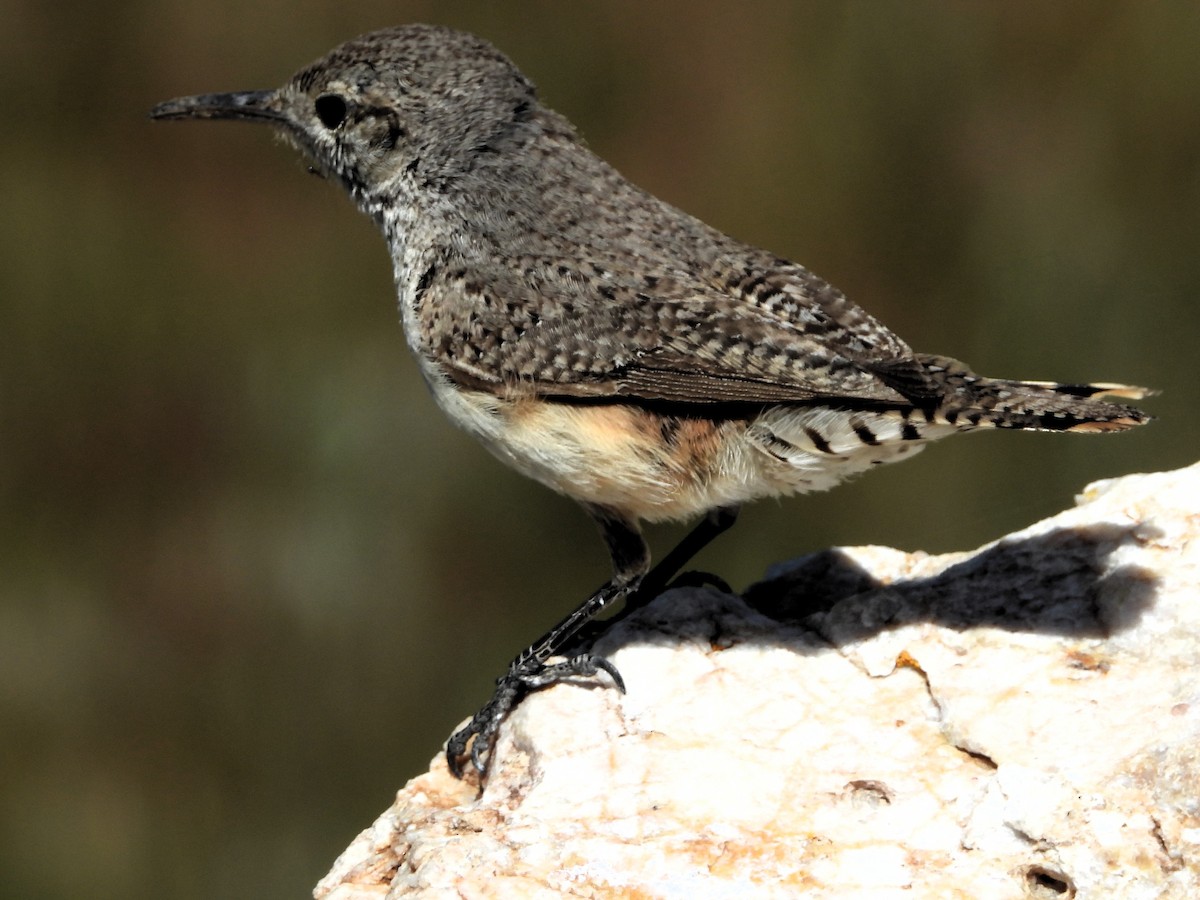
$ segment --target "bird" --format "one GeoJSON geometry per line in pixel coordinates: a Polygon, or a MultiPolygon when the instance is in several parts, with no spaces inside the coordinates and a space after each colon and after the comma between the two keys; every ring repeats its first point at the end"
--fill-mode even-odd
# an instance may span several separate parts
{"type": "Polygon", "coordinates": [[[569,120],[542,103],[534,85],[501,51],[474,34],[441,26],[412,24],[370,32],[340,45],[275,89],[184,96],[155,106],[153,120],[240,119],[270,125],[307,158],[311,171],[340,185],[381,230],[391,253],[402,331],[438,407],[512,468],[577,501],[596,522],[612,559],[612,577],[510,663],[487,703],[446,741],[445,758],[453,775],[465,778],[468,762],[486,778],[501,722],[527,694],[566,680],[597,679],[627,689],[615,665],[589,650],[604,611],[623,603],[621,616],[651,601],[702,547],[733,524],[741,505],[759,499],[825,490],[870,468],[912,456],[930,442],[958,432],[1011,429],[1082,433],[1120,432],[1149,421],[1147,413],[1116,400],[1140,400],[1148,390],[1114,383],[1060,383],[983,377],[951,357],[920,353],[827,282],[795,262],[736,240],[639,188],[589,149],[569,120]],[[640,525],[669,520],[699,520],[693,530],[655,566],[640,525]]]}

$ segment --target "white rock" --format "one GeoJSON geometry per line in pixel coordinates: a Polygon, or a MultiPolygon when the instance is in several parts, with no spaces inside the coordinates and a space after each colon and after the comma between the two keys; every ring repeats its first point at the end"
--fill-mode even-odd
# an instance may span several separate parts
{"type": "Polygon", "coordinates": [[[630,692],[562,685],[528,697],[504,725],[487,785],[454,781],[440,757],[401,791],[394,806],[352,844],[317,888],[317,898],[422,897],[875,898],[1200,898],[1200,465],[1176,472],[1126,477],[1091,485],[1075,508],[974,552],[935,557],[880,548],[833,550],[777,568],[743,600],[703,588],[670,592],[604,636],[597,648],[620,668],[630,692]]]}

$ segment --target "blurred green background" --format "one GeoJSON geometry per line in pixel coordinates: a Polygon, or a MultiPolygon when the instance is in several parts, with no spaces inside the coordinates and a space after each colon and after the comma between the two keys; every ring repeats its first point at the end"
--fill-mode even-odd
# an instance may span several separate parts
{"type": "MultiPolygon", "coordinates": [[[[113,2],[83,5],[2,0],[8,38],[0,66],[5,125],[0,140],[0,815],[0,895],[7,897],[301,897],[480,701],[509,657],[607,576],[607,558],[589,520],[568,502],[504,469],[435,410],[406,351],[394,307],[389,259],[371,224],[263,129],[223,124],[151,124],[145,112],[157,101],[181,94],[274,86],[342,40],[383,25],[431,20],[479,32],[509,53],[598,150],[636,182],[730,233],[812,266],[921,349],[959,356],[990,375],[1127,381],[1162,387],[1153,426],[1112,439],[1003,434],[947,442],[829,494],[755,506],[699,563],[743,587],[772,562],[835,543],[879,543],[938,551],[969,548],[1061,509],[1090,479],[1187,465],[1196,459],[1200,246],[1200,3],[1181,2],[616,2],[113,2]]],[[[662,527],[649,535],[659,554],[681,531],[662,527]]]]}

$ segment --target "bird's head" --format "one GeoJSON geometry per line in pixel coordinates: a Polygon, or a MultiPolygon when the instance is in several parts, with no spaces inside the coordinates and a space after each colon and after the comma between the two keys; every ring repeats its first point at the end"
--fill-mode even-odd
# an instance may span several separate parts
{"type": "Polygon", "coordinates": [[[379,219],[389,206],[420,190],[439,190],[474,167],[482,157],[501,152],[539,108],[533,84],[502,54],[485,41],[470,34],[436,26],[410,25],[373,32],[350,41],[303,69],[279,89],[198,95],[175,99],[158,105],[150,114],[153,119],[233,119],[271,124],[308,157],[315,172],[341,182],[363,209],[379,219]]]}

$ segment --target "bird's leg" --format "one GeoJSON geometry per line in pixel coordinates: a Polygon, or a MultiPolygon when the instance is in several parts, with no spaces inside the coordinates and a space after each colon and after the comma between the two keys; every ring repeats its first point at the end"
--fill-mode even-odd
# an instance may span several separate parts
{"type": "Polygon", "coordinates": [[[649,569],[649,550],[636,525],[608,509],[589,507],[589,511],[600,527],[612,559],[613,577],[581,605],[516,657],[498,680],[493,696],[465,727],[451,736],[446,747],[446,757],[451,773],[461,778],[468,745],[471,762],[480,773],[486,772],[497,730],[504,717],[529,693],[567,679],[592,677],[603,671],[609,675],[620,690],[624,691],[624,684],[616,668],[605,659],[584,652],[558,663],[548,664],[547,660],[561,653],[583,628],[605,609],[635,592],[649,569]]]}
{"type": "Polygon", "coordinates": [[[724,590],[729,589],[718,577],[699,572],[685,573],[677,578],[680,569],[713,540],[736,523],[740,506],[714,508],[660,561],[642,578],[636,588],[627,595],[623,608],[616,614],[602,621],[592,620],[577,636],[578,646],[590,646],[602,632],[648,604],[667,589],[695,574],[695,579],[686,582],[690,584],[715,583],[724,590]]]}
{"type": "Polygon", "coordinates": [[[636,609],[642,608],[667,588],[680,570],[698,553],[718,536],[731,527],[736,522],[740,509],[737,505],[714,508],[644,577],[638,587],[627,600],[624,608],[619,615],[621,619],[636,609]]]}
{"type": "Polygon", "coordinates": [[[679,570],[710,542],[734,524],[740,508],[733,506],[714,509],[651,570],[648,546],[636,526],[614,512],[600,507],[586,507],[599,526],[612,558],[614,576],[579,607],[510,662],[507,672],[499,678],[492,698],[467,725],[448,740],[446,751],[449,768],[459,778],[469,743],[471,762],[480,773],[485,773],[499,724],[527,693],[570,679],[592,677],[602,671],[609,675],[618,689],[625,691],[623,678],[609,661],[584,650],[559,663],[547,664],[547,660],[573,647],[589,647],[603,630],[649,603],[665,589],[679,570]],[[600,613],[622,599],[626,603],[618,615],[604,621],[595,621],[600,613]]]}
{"type": "Polygon", "coordinates": [[[676,579],[678,571],[710,542],[734,524],[741,509],[737,505],[714,509],[641,579],[636,588],[627,594],[623,608],[616,614],[602,621],[592,620],[578,632],[574,642],[575,647],[590,647],[602,633],[637,610],[643,608],[669,587],[679,583],[690,574],[698,576],[687,584],[715,583],[724,590],[729,590],[719,578],[703,573],[686,573],[676,579]]]}

